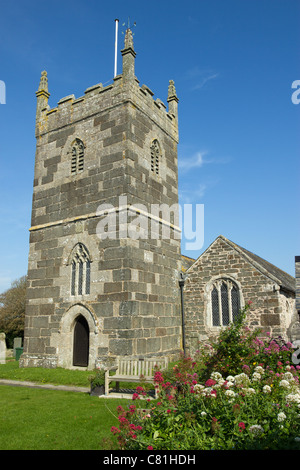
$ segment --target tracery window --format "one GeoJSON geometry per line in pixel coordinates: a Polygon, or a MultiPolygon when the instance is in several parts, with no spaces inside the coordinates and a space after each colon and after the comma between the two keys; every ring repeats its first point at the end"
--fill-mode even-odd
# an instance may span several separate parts
{"type": "Polygon", "coordinates": [[[154,139],[150,148],[151,152],[151,171],[157,175],[159,174],[159,168],[161,156],[161,152],[159,144],[157,140],[155,138],[155,141],[154,139]]]}
{"type": "Polygon", "coordinates": [[[74,248],[72,252],[71,265],[71,295],[73,296],[77,295],[90,294],[90,281],[91,277],[90,274],[90,267],[91,263],[88,251],[84,245],[79,242],[74,248]]]}
{"type": "Polygon", "coordinates": [[[240,308],[240,297],[239,290],[236,284],[232,281],[228,279],[218,279],[213,283],[211,293],[211,302],[212,322],[212,326],[225,326],[232,322],[236,320],[239,314],[240,308]]]}
{"type": "Polygon", "coordinates": [[[73,142],[72,146],[71,155],[72,153],[71,162],[71,174],[76,174],[84,170],[84,146],[83,142],[79,139],[77,139],[73,142]]]}

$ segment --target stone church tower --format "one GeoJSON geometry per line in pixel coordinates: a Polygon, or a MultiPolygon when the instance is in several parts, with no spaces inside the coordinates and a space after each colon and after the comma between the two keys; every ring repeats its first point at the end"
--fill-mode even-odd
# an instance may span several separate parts
{"type": "Polygon", "coordinates": [[[96,85],[87,89],[82,97],[76,99],[73,94],[61,99],[55,108],[50,109],[47,73],[43,71],[37,96],[35,169],[28,274],[28,286],[24,346],[24,351],[20,361],[20,366],[67,367],[87,367],[91,369],[114,360],[118,356],[146,357],[177,354],[180,349],[181,323],[178,280],[181,269],[180,240],[176,209],[178,202],[177,155],[178,131],[177,98],[173,81],[169,83],[167,106],[159,99],[154,100],[152,91],[146,85],[140,86],[135,74],[135,54],[131,30],[127,29],[122,53],[123,69],[110,86],[96,85]],[[171,206],[175,209],[169,218],[171,206]]]}

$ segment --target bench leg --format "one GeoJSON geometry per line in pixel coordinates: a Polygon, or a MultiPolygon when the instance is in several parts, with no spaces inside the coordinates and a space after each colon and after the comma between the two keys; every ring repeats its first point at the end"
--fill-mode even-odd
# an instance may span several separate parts
{"type": "Polygon", "coordinates": [[[109,383],[108,372],[106,372],[105,375],[105,395],[108,395],[109,393],[109,383]]]}
{"type": "Polygon", "coordinates": [[[117,380],[116,385],[116,392],[119,393],[120,384],[117,380]]]}

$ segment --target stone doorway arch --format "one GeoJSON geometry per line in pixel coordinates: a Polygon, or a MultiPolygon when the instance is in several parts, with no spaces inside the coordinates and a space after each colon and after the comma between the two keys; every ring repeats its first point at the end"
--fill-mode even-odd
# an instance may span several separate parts
{"type": "Polygon", "coordinates": [[[66,368],[75,368],[82,367],[90,369],[94,368],[96,363],[99,335],[99,329],[97,320],[93,312],[83,304],[75,304],[66,311],[62,317],[58,334],[52,335],[51,342],[51,346],[56,347],[58,361],[56,366],[66,368]],[[78,354],[74,361],[74,352],[76,352],[82,355],[81,359],[85,357],[84,361],[78,359],[78,354]],[[79,350],[80,346],[82,348],[81,353],[79,350]]]}
{"type": "Polygon", "coordinates": [[[89,337],[90,335],[88,323],[82,314],[76,318],[75,322],[73,334],[74,335],[73,340],[73,366],[88,367],[89,357],[89,337]]]}

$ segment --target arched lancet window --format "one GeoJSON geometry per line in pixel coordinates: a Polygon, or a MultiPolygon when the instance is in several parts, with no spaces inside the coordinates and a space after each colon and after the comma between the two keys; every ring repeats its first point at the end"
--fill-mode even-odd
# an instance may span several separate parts
{"type": "Polygon", "coordinates": [[[240,309],[240,297],[239,290],[236,284],[232,281],[228,279],[218,279],[213,283],[211,293],[211,302],[212,326],[226,326],[230,323],[235,321],[238,317],[240,309]]]}
{"type": "Polygon", "coordinates": [[[233,284],[231,291],[231,295],[232,313],[232,318],[234,322],[237,318],[239,313],[240,308],[240,304],[238,288],[234,285],[233,284]]]}
{"type": "Polygon", "coordinates": [[[157,140],[155,138],[152,143],[150,148],[151,152],[151,171],[157,175],[159,174],[159,168],[161,156],[160,146],[157,140]]]}
{"type": "Polygon", "coordinates": [[[88,251],[84,245],[79,242],[74,248],[72,252],[71,261],[71,296],[79,295],[90,294],[90,280],[91,278],[90,273],[90,269],[91,263],[88,251]]]}
{"type": "Polygon", "coordinates": [[[72,156],[71,161],[71,172],[72,174],[76,174],[84,170],[84,146],[83,142],[79,139],[76,139],[73,143],[71,152],[72,156]]]}
{"type": "Polygon", "coordinates": [[[212,325],[215,326],[219,326],[220,322],[219,315],[219,306],[218,291],[216,287],[213,287],[211,294],[212,312],[212,325]]]}

